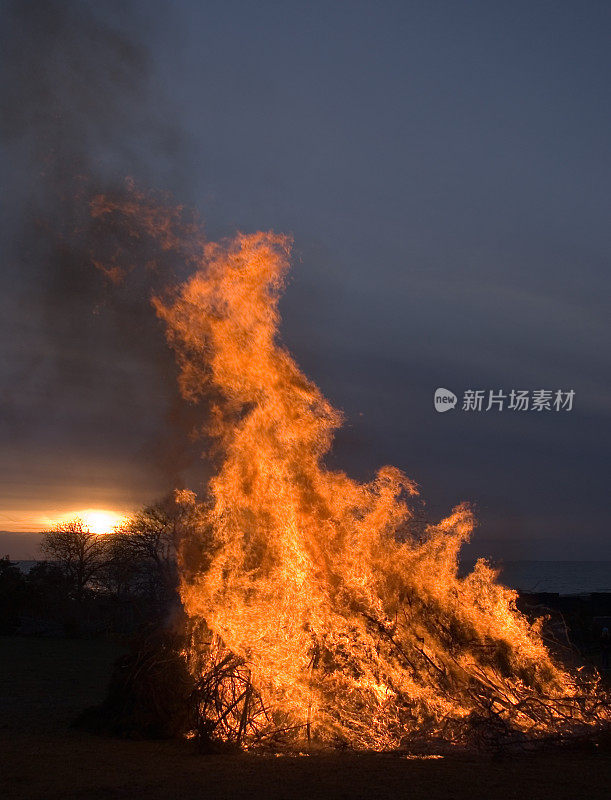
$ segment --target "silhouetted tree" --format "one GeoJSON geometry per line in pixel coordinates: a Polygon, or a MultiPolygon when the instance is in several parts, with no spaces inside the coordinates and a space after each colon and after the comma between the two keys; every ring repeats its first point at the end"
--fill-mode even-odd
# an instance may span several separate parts
{"type": "Polygon", "coordinates": [[[19,567],[6,556],[0,560],[0,633],[12,633],[19,627],[21,614],[26,600],[26,594],[25,579],[19,567]]]}
{"type": "Polygon", "coordinates": [[[124,597],[131,593],[138,593],[141,587],[142,581],[143,566],[136,548],[134,546],[133,538],[129,531],[128,526],[124,526],[105,536],[105,559],[102,567],[96,578],[105,589],[117,597],[124,597]]]}
{"type": "Polygon", "coordinates": [[[193,493],[186,491],[179,491],[158,502],[139,511],[117,534],[127,536],[128,546],[131,550],[134,562],[142,566],[148,576],[157,583],[165,594],[174,593],[178,585],[178,560],[186,542],[190,541],[201,526],[202,513],[193,493]]]}
{"type": "Polygon", "coordinates": [[[41,612],[56,607],[58,603],[64,602],[71,589],[71,583],[62,568],[56,563],[45,561],[41,561],[32,566],[25,577],[25,581],[28,594],[28,605],[33,611],[41,612]]]}
{"type": "Polygon", "coordinates": [[[101,571],[106,561],[106,543],[103,536],[93,533],[87,529],[79,518],[74,520],[56,525],[52,530],[44,532],[41,547],[42,552],[60,567],[72,587],[76,599],[81,599],[84,591],[95,575],[101,571]]]}

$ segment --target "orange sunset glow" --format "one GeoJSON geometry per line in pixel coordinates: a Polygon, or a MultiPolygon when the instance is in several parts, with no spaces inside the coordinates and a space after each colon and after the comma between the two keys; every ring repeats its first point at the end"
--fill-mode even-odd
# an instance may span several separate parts
{"type": "Polygon", "coordinates": [[[86,508],[72,511],[63,514],[46,522],[46,527],[52,527],[55,525],[65,523],[75,519],[81,520],[83,524],[90,532],[101,535],[110,533],[119,525],[125,522],[127,519],[126,515],[107,509],[86,508]]]}

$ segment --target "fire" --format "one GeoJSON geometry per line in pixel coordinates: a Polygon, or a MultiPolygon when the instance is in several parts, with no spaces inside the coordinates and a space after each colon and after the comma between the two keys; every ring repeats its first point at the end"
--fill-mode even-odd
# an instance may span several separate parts
{"type": "MultiPolygon", "coordinates": [[[[299,749],[305,742],[382,750],[422,739],[461,743],[484,737],[533,738],[576,730],[609,719],[608,706],[600,698],[595,677],[588,680],[563,668],[545,645],[540,625],[531,623],[515,608],[516,593],[496,583],[496,573],[482,560],[467,577],[458,577],[457,554],[474,527],[470,507],[459,505],[443,520],[418,533],[409,507],[418,487],[397,468],[385,465],[369,483],[360,483],[324,465],[342,416],[303,373],[278,338],[278,301],[289,265],[290,239],[273,233],[256,233],[219,244],[201,245],[193,275],[166,300],[153,301],[181,367],[180,386],[185,399],[207,399],[211,411],[206,433],[214,442],[220,466],[208,485],[208,500],[201,510],[201,524],[181,553],[181,597],[193,631],[188,660],[199,687],[199,733],[249,746],[281,739],[299,749]]],[[[169,239],[166,227],[161,228],[162,245],[169,239]]]]}

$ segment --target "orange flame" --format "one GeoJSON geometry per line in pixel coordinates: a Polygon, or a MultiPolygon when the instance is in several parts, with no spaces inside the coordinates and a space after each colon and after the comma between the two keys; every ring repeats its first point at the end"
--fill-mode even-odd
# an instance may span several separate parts
{"type": "MultiPolygon", "coordinates": [[[[215,439],[223,461],[211,483],[201,529],[182,561],[182,602],[198,633],[188,656],[194,672],[207,686],[215,675],[221,700],[204,708],[210,730],[248,745],[283,730],[290,739],[377,749],[393,748],[413,738],[437,736],[454,743],[467,740],[483,723],[506,734],[536,737],[610,718],[607,705],[602,711],[595,680],[584,685],[557,664],[545,646],[539,625],[530,623],[515,607],[516,593],[496,583],[496,573],[481,560],[467,577],[458,577],[458,552],[474,526],[469,506],[461,505],[437,525],[427,527],[424,537],[415,537],[409,502],[417,487],[398,469],[385,465],[370,483],[359,483],[342,472],[327,469],[323,460],[343,419],[278,341],[278,300],[289,265],[290,239],[273,233],[257,233],[202,247],[195,271],[169,301],[154,300],[180,364],[180,386],[186,399],[213,398],[208,434],[215,439]]],[[[166,226],[162,227],[162,245],[172,240],[166,226]]]]}

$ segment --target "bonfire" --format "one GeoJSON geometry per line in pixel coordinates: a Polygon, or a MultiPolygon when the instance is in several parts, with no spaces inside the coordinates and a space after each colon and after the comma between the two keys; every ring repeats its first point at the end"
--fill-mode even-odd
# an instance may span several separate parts
{"type": "MultiPolygon", "coordinates": [[[[278,303],[289,267],[291,239],[274,233],[243,234],[222,243],[206,243],[196,227],[188,226],[189,246],[174,233],[175,214],[154,209],[149,200],[133,192],[128,204],[97,197],[92,206],[96,219],[121,216],[142,226],[165,250],[178,247],[188,259],[193,275],[169,293],[153,300],[178,359],[182,396],[206,406],[205,435],[213,442],[217,467],[179,557],[181,600],[189,624],[183,655],[193,680],[190,736],[233,743],[242,747],[341,747],[386,750],[432,742],[460,746],[487,743],[521,743],[582,735],[609,724],[611,712],[595,671],[565,666],[544,640],[543,621],[526,618],[516,607],[516,593],[497,582],[497,572],[481,559],[467,576],[459,575],[458,553],[474,527],[473,513],[466,503],[423,530],[412,512],[419,488],[400,469],[384,465],[370,482],[360,483],[325,463],[343,416],[301,370],[280,340],[278,303]]],[[[111,263],[103,268],[115,279],[118,269],[111,263]]]]}

